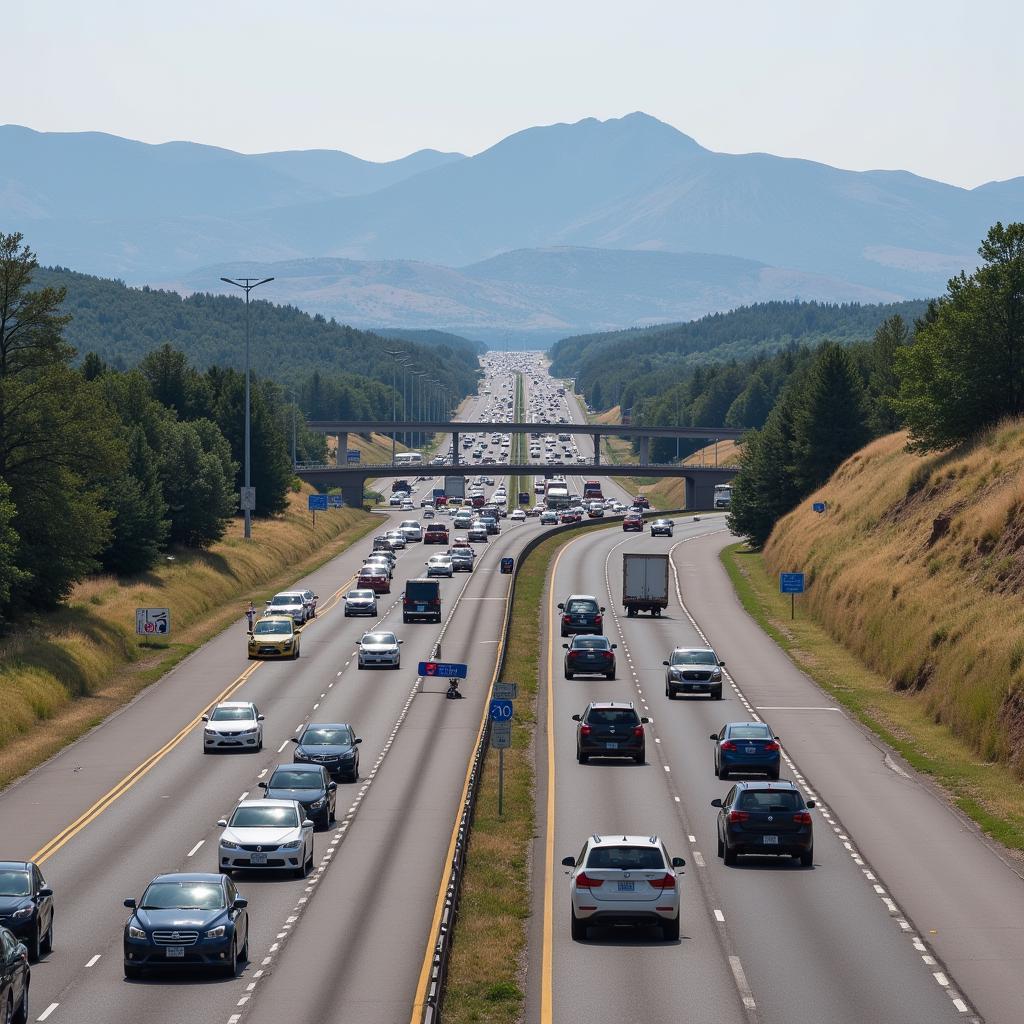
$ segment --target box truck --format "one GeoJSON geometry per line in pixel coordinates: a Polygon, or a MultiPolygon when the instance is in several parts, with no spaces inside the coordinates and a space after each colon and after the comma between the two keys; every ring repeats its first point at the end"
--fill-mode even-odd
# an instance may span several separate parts
{"type": "Polygon", "coordinates": [[[659,617],[662,610],[668,606],[669,580],[668,554],[623,553],[623,604],[629,617],[634,617],[641,611],[648,611],[659,617]]]}

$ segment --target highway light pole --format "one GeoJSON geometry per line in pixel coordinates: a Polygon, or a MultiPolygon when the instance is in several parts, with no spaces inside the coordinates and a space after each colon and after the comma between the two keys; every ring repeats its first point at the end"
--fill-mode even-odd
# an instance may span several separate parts
{"type": "Polygon", "coordinates": [[[416,370],[411,372],[414,376],[413,387],[413,404],[414,420],[417,410],[419,415],[419,421],[423,420],[423,379],[428,372],[424,370],[416,370]],[[418,403],[416,398],[417,384],[418,386],[419,396],[418,403]]]}
{"type": "MultiPolygon", "coordinates": [[[[392,357],[392,364],[393,408],[392,423],[394,424],[397,419],[397,384],[396,380],[398,361],[400,356],[407,355],[401,350],[385,350],[386,354],[392,357]]],[[[392,429],[392,464],[395,464],[396,452],[396,441],[397,431],[392,429]]]]}
{"type": "Polygon", "coordinates": [[[249,294],[254,288],[274,280],[273,276],[262,279],[248,278],[233,279],[222,276],[222,281],[245,290],[245,296],[245,411],[244,434],[244,486],[241,503],[244,515],[244,539],[251,539],[251,518],[255,503],[250,484],[251,417],[250,406],[250,331],[249,294]]]}
{"type": "MultiPolygon", "coordinates": [[[[403,422],[407,424],[410,422],[409,392],[409,377],[416,365],[413,359],[403,363],[403,422]]],[[[403,442],[406,448],[410,448],[409,442],[410,441],[408,427],[403,433],[404,438],[403,442]]]]}

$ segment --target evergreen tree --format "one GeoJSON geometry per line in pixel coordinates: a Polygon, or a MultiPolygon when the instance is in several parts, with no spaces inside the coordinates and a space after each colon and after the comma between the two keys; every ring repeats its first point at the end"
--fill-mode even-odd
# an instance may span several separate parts
{"type": "Polygon", "coordinates": [[[4,481],[0,480],[0,623],[3,623],[3,609],[10,604],[13,590],[24,580],[25,572],[17,566],[17,556],[19,539],[13,525],[16,511],[14,504],[10,497],[11,489],[4,481]]]}
{"type": "Polygon", "coordinates": [[[883,322],[876,331],[867,355],[868,395],[870,407],[870,425],[874,433],[879,435],[891,433],[899,429],[902,423],[896,407],[899,389],[899,378],[896,371],[896,359],[898,351],[909,343],[910,337],[909,329],[902,317],[896,314],[883,322]]]}

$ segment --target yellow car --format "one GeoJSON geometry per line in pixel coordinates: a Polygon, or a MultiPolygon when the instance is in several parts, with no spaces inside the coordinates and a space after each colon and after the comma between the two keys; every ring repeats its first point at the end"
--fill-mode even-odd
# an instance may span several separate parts
{"type": "Polygon", "coordinates": [[[256,620],[253,631],[249,634],[248,658],[290,658],[295,659],[300,656],[300,633],[291,617],[282,615],[268,615],[256,620]]]}

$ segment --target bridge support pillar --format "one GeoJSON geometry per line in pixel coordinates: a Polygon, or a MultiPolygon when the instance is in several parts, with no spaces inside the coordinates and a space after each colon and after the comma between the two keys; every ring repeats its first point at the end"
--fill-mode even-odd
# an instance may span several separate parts
{"type": "Polygon", "coordinates": [[[641,466],[647,466],[650,462],[649,452],[650,446],[650,438],[647,434],[639,438],[639,461],[641,466]]]}
{"type": "Polygon", "coordinates": [[[460,436],[458,432],[452,432],[452,465],[459,465],[460,455],[460,436]]]}
{"type": "Polygon", "coordinates": [[[342,499],[345,506],[359,509],[363,509],[364,499],[365,477],[359,477],[354,479],[348,479],[341,486],[342,499]]]}
{"type": "Polygon", "coordinates": [[[337,434],[336,466],[341,467],[347,465],[347,432],[341,432],[337,434]]]}
{"type": "Polygon", "coordinates": [[[687,476],[685,480],[685,506],[688,511],[712,510],[714,506],[714,480],[708,481],[687,476]]]}
{"type": "Polygon", "coordinates": [[[594,461],[596,465],[600,465],[601,457],[600,459],[601,451],[600,447],[601,441],[601,435],[596,433],[593,435],[594,457],[594,461]]]}

